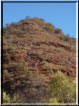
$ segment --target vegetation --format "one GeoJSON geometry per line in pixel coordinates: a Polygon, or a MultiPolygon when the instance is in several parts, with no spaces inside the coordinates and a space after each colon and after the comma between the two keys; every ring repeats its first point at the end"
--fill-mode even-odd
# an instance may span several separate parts
{"type": "Polygon", "coordinates": [[[76,72],[76,55],[75,51],[76,45],[76,39],[74,38],[70,38],[69,36],[65,36],[62,32],[61,29],[57,29],[55,26],[50,23],[46,23],[43,19],[35,17],[35,18],[26,17],[26,19],[19,21],[19,22],[6,25],[3,29],[3,79],[3,102],[6,103],[33,103],[75,103],[76,99],[76,86],[75,82],[76,72]]]}
{"type": "Polygon", "coordinates": [[[53,32],[55,28],[51,23],[46,23],[44,27],[45,30],[49,32],[53,32]]]}
{"type": "Polygon", "coordinates": [[[54,33],[59,34],[61,33],[61,29],[56,29],[55,28],[54,33]]]}
{"type": "Polygon", "coordinates": [[[55,76],[53,76],[49,82],[49,83],[48,87],[49,85],[48,89],[49,95],[48,97],[43,99],[42,102],[45,103],[64,103],[62,104],[71,103],[76,103],[76,90],[75,92],[76,86],[75,87],[76,84],[72,82],[69,82],[66,77],[62,72],[58,71],[55,76]]]}
{"type": "Polygon", "coordinates": [[[56,73],[56,74],[51,80],[49,84],[50,88],[48,89],[50,89],[50,93],[53,98],[55,98],[56,97],[60,104],[61,103],[75,103],[76,101],[76,93],[75,88],[76,90],[75,85],[77,84],[74,84],[74,87],[72,83],[68,82],[68,81],[65,76],[64,74],[59,71],[56,73]]]}
{"type": "Polygon", "coordinates": [[[7,94],[5,93],[7,92],[3,92],[3,103],[10,103],[10,96],[7,94]]]}
{"type": "Polygon", "coordinates": [[[51,98],[47,101],[50,103],[58,103],[58,102],[57,98],[51,98]]]}

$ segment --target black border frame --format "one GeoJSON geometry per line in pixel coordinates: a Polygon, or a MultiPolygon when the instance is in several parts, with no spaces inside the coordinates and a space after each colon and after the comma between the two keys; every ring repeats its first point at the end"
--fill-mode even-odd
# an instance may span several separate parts
{"type": "MultiPolygon", "coordinates": [[[[61,1],[57,0],[59,1],[18,1],[20,0],[16,1],[3,1],[5,0],[1,1],[1,106],[3,103],[3,70],[2,72],[3,68],[3,3],[74,3],[78,2],[78,13],[79,11],[79,1],[76,0],[72,1],[68,0],[70,1],[65,1],[59,0],[61,1]]],[[[78,24],[79,26],[79,22],[78,20],[78,24]]],[[[79,36],[79,32],[78,30],[78,34],[79,36]]],[[[79,43],[79,38],[78,41],[79,43]]],[[[78,50],[79,52],[79,47],[78,50]]],[[[79,76],[78,79],[79,81],[79,76]]],[[[18,105],[20,106],[20,104],[18,105]]],[[[78,28],[79,28],[79,27],[78,26],[78,28]]],[[[79,74],[79,73],[78,72],[78,74],[79,74]]],[[[78,97],[78,99],[79,99],[79,98],[78,97]]]]}

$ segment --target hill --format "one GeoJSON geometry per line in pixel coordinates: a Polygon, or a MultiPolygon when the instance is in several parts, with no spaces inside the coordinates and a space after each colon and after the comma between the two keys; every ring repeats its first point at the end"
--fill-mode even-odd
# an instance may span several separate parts
{"type": "Polygon", "coordinates": [[[71,38],[68,36],[64,35],[64,33],[60,30],[62,29],[57,29],[55,26],[50,23],[46,23],[43,19],[35,18],[29,18],[22,20],[17,23],[14,23],[6,25],[3,29],[3,89],[5,97],[7,96],[8,100],[2,100],[5,102],[19,102],[26,103],[24,102],[31,103],[37,103],[44,102],[44,99],[50,101],[50,98],[54,98],[53,100],[55,101],[57,100],[59,102],[73,102],[73,100],[67,101],[70,99],[66,100],[59,100],[58,97],[56,97],[56,93],[54,97],[49,93],[49,84],[52,78],[53,78],[58,75],[57,73],[59,73],[59,76],[62,76],[58,78],[61,79],[60,83],[60,85],[63,79],[60,78],[63,76],[65,76],[68,84],[71,85],[71,83],[75,81],[76,73],[76,40],[75,38],[71,38]],[[55,100],[55,96],[56,98],[56,100],[55,100]]]}

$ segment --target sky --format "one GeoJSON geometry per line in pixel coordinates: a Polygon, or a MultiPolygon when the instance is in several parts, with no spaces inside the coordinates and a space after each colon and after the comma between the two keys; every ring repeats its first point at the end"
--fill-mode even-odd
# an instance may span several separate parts
{"type": "Polygon", "coordinates": [[[62,30],[62,31],[65,35],[69,34],[70,37],[76,37],[76,3],[3,3],[3,26],[6,26],[4,25],[9,24],[13,22],[18,22],[23,19],[24,19],[28,16],[33,18],[34,17],[43,18],[46,22],[50,22],[51,23],[57,28],[63,29],[62,30]]]}

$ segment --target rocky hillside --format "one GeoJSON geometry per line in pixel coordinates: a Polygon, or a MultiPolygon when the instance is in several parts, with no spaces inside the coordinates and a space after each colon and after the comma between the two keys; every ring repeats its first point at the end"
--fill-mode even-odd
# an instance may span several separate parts
{"type": "Polygon", "coordinates": [[[49,87],[48,83],[50,82],[51,78],[55,76],[57,72],[60,72],[64,74],[69,83],[75,81],[76,71],[76,40],[75,38],[71,38],[63,33],[61,30],[62,29],[58,29],[50,23],[46,23],[43,19],[35,18],[27,18],[27,19],[19,21],[18,23],[14,23],[6,25],[3,29],[3,91],[7,93],[6,94],[10,95],[12,102],[16,102],[14,99],[16,96],[17,102],[25,102],[32,103],[40,102],[42,98],[43,97],[44,97],[43,100],[45,97],[49,98],[48,87],[49,87]]]}

